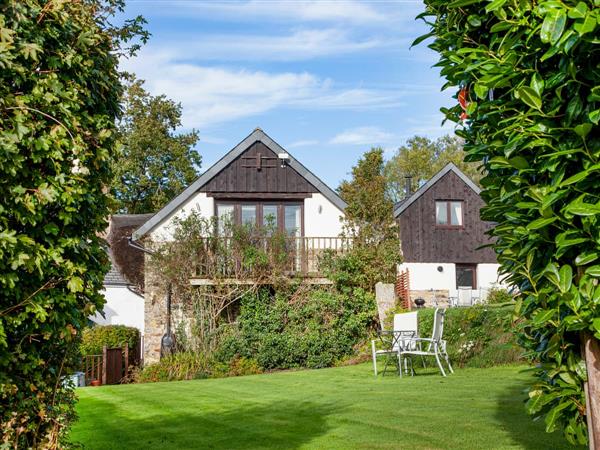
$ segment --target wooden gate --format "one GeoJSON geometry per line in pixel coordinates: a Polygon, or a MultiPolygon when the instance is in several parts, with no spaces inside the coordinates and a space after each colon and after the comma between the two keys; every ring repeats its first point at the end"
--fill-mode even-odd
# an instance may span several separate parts
{"type": "Polygon", "coordinates": [[[410,310],[411,308],[410,290],[409,277],[409,270],[407,269],[404,271],[402,271],[398,274],[395,287],[396,291],[396,296],[399,300],[399,304],[405,309],[410,310]]]}
{"type": "Polygon", "coordinates": [[[127,344],[121,348],[111,348],[103,347],[103,351],[102,355],[88,355],[84,356],[85,385],[89,385],[92,381],[96,380],[100,381],[102,385],[111,384],[118,384],[122,382],[123,378],[127,376],[129,365],[129,350],[127,344]]]}

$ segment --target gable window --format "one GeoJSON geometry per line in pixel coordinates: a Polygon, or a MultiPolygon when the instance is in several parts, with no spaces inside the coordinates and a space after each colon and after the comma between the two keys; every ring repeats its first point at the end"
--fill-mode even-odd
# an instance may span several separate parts
{"type": "Polygon", "coordinates": [[[250,227],[268,227],[283,232],[291,236],[298,237],[303,236],[303,205],[291,202],[279,202],[227,201],[227,202],[216,202],[216,213],[218,225],[218,230],[220,234],[224,233],[226,224],[242,225],[250,227]]]}
{"type": "Polygon", "coordinates": [[[463,201],[445,200],[439,200],[435,202],[436,225],[442,227],[454,227],[458,228],[463,226],[463,201]]]}

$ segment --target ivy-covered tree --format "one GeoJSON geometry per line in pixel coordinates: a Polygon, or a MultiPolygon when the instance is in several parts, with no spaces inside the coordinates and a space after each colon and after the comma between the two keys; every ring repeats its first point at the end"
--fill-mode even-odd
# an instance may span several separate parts
{"type": "Polygon", "coordinates": [[[114,161],[114,176],[112,186],[112,192],[118,203],[116,208],[121,212],[134,214],[155,212],[161,208],[198,177],[201,159],[194,147],[198,140],[198,133],[193,130],[189,133],[173,134],[181,124],[182,109],[180,105],[162,95],[153,97],[143,88],[143,81],[129,77],[123,103],[123,114],[118,127],[121,150],[114,161]]]}
{"type": "Polygon", "coordinates": [[[396,265],[401,261],[398,227],[393,217],[393,202],[386,194],[387,180],[384,174],[383,149],[374,148],[364,154],[353,169],[351,180],[343,180],[337,191],[347,204],[345,211],[344,235],[353,239],[353,245],[349,252],[333,260],[333,266],[330,275],[339,286],[359,287],[371,292],[377,282],[394,282],[396,275],[396,265]]]}
{"type": "Polygon", "coordinates": [[[425,0],[426,10],[421,16],[431,26],[431,32],[415,42],[434,37],[430,47],[441,54],[437,65],[447,80],[446,87],[457,89],[468,104],[464,115],[460,105],[443,110],[449,119],[459,122],[467,116],[459,136],[464,138],[468,161],[482,161],[487,175],[481,180],[486,207],[482,209],[482,218],[498,223],[492,233],[496,238],[495,249],[507,280],[521,290],[515,314],[520,318],[519,338],[531,360],[537,364],[537,380],[529,392],[528,410],[536,416],[545,416],[547,432],[562,428],[568,440],[574,443],[586,443],[586,421],[589,428],[590,448],[600,448],[600,127],[600,10],[598,0],[530,1],[504,0],[425,0]]]}
{"type": "Polygon", "coordinates": [[[7,0],[0,4],[0,165],[2,172],[0,183],[0,435],[3,448],[57,448],[73,412],[73,391],[64,380],[77,368],[77,344],[88,317],[104,304],[100,291],[107,263],[98,233],[105,229],[108,206],[104,188],[110,181],[110,159],[115,149],[115,125],[122,89],[117,68],[119,57],[136,50],[138,41],[126,49],[124,43],[137,37],[146,38],[141,17],[116,28],[108,20],[124,7],[120,0],[67,2],[36,0],[7,0]]]}
{"type": "Polygon", "coordinates": [[[392,157],[386,162],[384,171],[388,185],[387,192],[392,200],[398,201],[406,196],[406,181],[409,176],[411,185],[411,191],[415,191],[422,183],[427,181],[447,164],[452,162],[474,181],[479,182],[481,174],[477,167],[481,164],[464,161],[463,139],[455,136],[446,135],[434,140],[421,136],[415,136],[407,140],[406,144],[399,147],[392,157]]]}

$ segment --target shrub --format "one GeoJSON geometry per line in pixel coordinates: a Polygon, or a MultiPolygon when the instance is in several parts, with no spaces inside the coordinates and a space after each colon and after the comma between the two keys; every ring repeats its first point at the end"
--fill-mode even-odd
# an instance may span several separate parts
{"type": "Polygon", "coordinates": [[[560,428],[571,443],[586,444],[586,421],[598,420],[593,395],[586,395],[583,384],[600,376],[592,354],[583,355],[581,350],[594,348],[600,338],[600,241],[600,196],[598,170],[600,158],[600,25],[599,0],[525,1],[425,0],[426,10],[421,16],[430,27],[430,32],[416,41],[435,36],[429,47],[439,52],[441,73],[447,79],[443,88],[452,87],[468,102],[464,113],[459,105],[442,109],[447,118],[464,125],[456,133],[464,138],[468,161],[481,163],[484,174],[481,196],[487,204],[481,211],[482,219],[495,223],[492,234],[501,269],[510,284],[518,287],[520,292],[516,307],[522,326],[516,330],[529,358],[540,363],[536,371],[537,379],[529,391],[528,411],[537,418],[544,417],[548,433],[560,428]]]}
{"type": "Polygon", "coordinates": [[[512,294],[506,289],[499,287],[494,287],[489,290],[487,300],[487,304],[493,305],[494,304],[501,304],[513,302],[514,298],[512,294]]]}
{"type": "MultiPolygon", "coordinates": [[[[510,306],[495,307],[491,306],[476,306],[467,308],[450,308],[446,310],[444,326],[444,338],[447,342],[447,348],[451,363],[459,367],[486,367],[523,361],[522,352],[516,343],[516,339],[512,333],[512,319],[514,308],[510,306]]],[[[422,337],[429,337],[433,326],[434,309],[421,309],[419,313],[419,332],[422,337]]]]}
{"type": "Polygon", "coordinates": [[[235,357],[227,363],[219,362],[203,354],[191,352],[182,352],[162,358],[158,363],[149,365],[134,372],[133,379],[137,383],[158,382],[175,381],[210,378],[248,375],[261,373],[261,370],[256,361],[249,358],[239,357],[235,357]]]}
{"type": "Polygon", "coordinates": [[[215,356],[222,361],[229,361],[237,356],[256,359],[262,369],[280,369],[301,367],[316,368],[331,366],[341,359],[354,353],[354,348],[367,339],[370,327],[374,324],[375,310],[374,296],[361,289],[355,289],[351,295],[346,295],[330,290],[301,290],[291,294],[285,291],[274,294],[267,289],[263,289],[242,298],[236,327],[223,337],[222,342],[215,356]]]}
{"type": "Polygon", "coordinates": [[[80,347],[81,355],[94,355],[101,354],[104,346],[111,348],[121,347],[126,343],[131,351],[137,346],[140,340],[140,333],[138,329],[134,327],[129,327],[122,325],[108,325],[104,326],[95,326],[84,329],[82,335],[82,341],[80,347]]]}

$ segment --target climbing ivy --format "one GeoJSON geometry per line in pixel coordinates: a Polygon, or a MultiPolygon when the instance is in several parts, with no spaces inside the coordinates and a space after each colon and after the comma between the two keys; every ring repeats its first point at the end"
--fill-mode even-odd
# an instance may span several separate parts
{"type": "Polygon", "coordinates": [[[0,216],[0,425],[2,448],[57,448],[73,412],[73,393],[65,379],[75,368],[77,343],[88,318],[105,302],[99,292],[108,263],[98,235],[106,228],[107,200],[104,189],[110,179],[109,161],[115,149],[114,126],[122,90],[117,66],[119,57],[136,49],[121,45],[138,35],[145,40],[141,17],[114,28],[107,20],[124,5],[120,0],[96,1],[11,0],[0,3],[0,216]]]}
{"type": "Polygon", "coordinates": [[[486,206],[482,210],[482,218],[497,223],[492,232],[499,261],[508,281],[521,290],[515,313],[524,319],[518,336],[530,359],[537,363],[537,380],[529,392],[528,411],[536,416],[544,416],[549,433],[560,426],[570,442],[586,443],[586,408],[583,387],[586,376],[580,349],[583,336],[600,336],[600,136],[598,124],[600,120],[600,5],[599,0],[571,1],[548,0],[536,2],[520,0],[425,0],[426,10],[420,16],[430,27],[429,33],[417,39],[415,44],[433,36],[429,47],[441,54],[437,65],[448,82],[443,87],[462,91],[459,97],[466,97],[466,112],[458,105],[442,109],[448,119],[463,124],[456,133],[465,139],[466,160],[481,162],[487,174],[481,181],[486,206]]]}

